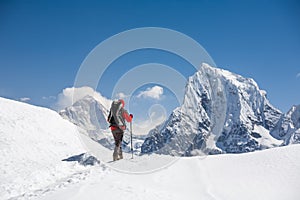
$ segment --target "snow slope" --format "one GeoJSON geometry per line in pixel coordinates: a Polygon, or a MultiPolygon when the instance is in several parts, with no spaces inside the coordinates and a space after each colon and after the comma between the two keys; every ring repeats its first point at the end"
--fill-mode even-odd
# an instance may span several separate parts
{"type": "Polygon", "coordinates": [[[66,178],[75,174],[83,169],[83,166],[78,166],[74,163],[62,162],[62,160],[77,154],[86,152],[86,150],[82,145],[78,137],[78,128],[66,120],[62,119],[57,112],[48,109],[34,106],[27,104],[6,99],[0,97],[0,153],[1,157],[0,170],[0,199],[18,198],[24,196],[25,199],[36,191],[49,185],[54,184],[59,180],[66,178]]]}
{"type": "Polygon", "coordinates": [[[188,158],[154,154],[139,156],[134,155],[134,159],[131,159],[131,154],[125,153],[124,159],[116,162],[111,162],[112,152],[79,131],[77,127],[62,118],[55,112],[48,109],[38,107],[15,101],[0,98],[0,151],[1,155],[0,174],[0,199],[40,199],[44,200],[87,199],[128,199],[132,200],[179,199],[218,199],[222,200],[259,199],[267,200],[286,199],[295,200],[300,198],[298,187],[300,183],[300,145],[294,145],[245,154],[227,154],[202,157],[198,156],[188,158]],[[81,140],[88,147],[88,151],[95,152],[97,157],[101,160],[101,164],[93,167],[85,167],[75,162],[67,162],[61,161],[87,151],[82,145],[81,140]]]}
{"type": "Polygon", "coordinates": [[[129,200],[169,200],[180,200],[184,199],[193,200],[254,200],[280,200],[285,199],[294,200],[298,200],[300,197],[298,190],[300,183],[300,145],[293,145],[284,147],[276,148],[245,154],[227,154],[204,157],[182,157],[172,164],[151,173],[124,173],[113,170],[106,166],[111,166],[115,168],[131,169],[137,166],[148,166],[160,161],[156,158],[161,158],[161,155],[153,154],[149,156],[136,157],[132,160],[126,156],[124,160],[92,168],[86,179],[76,184],[72,184],[65,188],[50,192],[38,197],[37,199],[48,200],[63,200],[68,199],[77,200],[90,199],[88,200],[99,199],[112,200],[116,199],[129,200]]]}

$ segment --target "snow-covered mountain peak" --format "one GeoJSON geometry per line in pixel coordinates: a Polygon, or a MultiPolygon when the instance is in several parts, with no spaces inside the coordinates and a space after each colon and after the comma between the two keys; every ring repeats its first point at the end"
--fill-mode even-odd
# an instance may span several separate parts
{"type": "MultiPolygon", "coordinates": [[[[273,120],[268,120],[268,112],[264,112],[262,108],[266,107],[271,110],[278,117],[280,116],[281,112],[273,107],[266,98],[266,91],[260,90],[256,82],[251,78],[245,78],[240,75],[235,74],[226,70],[221,69],[209,66],[208,64],[203,64],[199,71],[194,76],[190,77],[189,81],[187,85],[186,96],[187,101],[195,100],[197,102],[201,102],[202,106],[210,118],[211,119],[217,116],[215,124],[224,124],[225,114],[227,119],[235,118],[244,122],[245,122],[245,125],[250,125],[254,121],[258,123],[263,122],[261,118],[263,118],[267,120],[266,122],[261,124],[267,129],[272,129],[277,122],[273,120]]],[[[212,131],[216,134],[219,132],[212,131]]],[[[222,131],[219,126],[219,131],[222,131]]]]}
{"type": "Polygon", "coordinates": [[[88,95],[83,98],[77,101],[71,106],[66,108],[60,112],[60,114],[63,118],[67,119],[73,123],[86,130],[90,132],[96,132],[101,129],[107,129],[108,125],[107,121],[106,121],[108,114],[109,110],[103,105],[95,97],[88,95]]]}
{"type": "Polygon", "coordinates": [[[266,91],[260,90],[257,83],[251,78],[247,78],[229,71],[227,70],[214,67],[210,66],[209,64],[203,63],[201,67],[197,73],[196,74],[200,74],[200,76],[198,75],[197,78],[202,78],[203,76],[207,76],[207,78],[209,78],[213,81],[214,81],[218,78],[220,78],[225,82],[227,82],[231,84],[231,85],[235,85],[237,88],[242,89],[251,87],[253,90],[257,90],[261,92],[261,94],[266,94],[266,91]]]}
{"type": "Polygon", "coordinates": [[[73,104],[73,107],[80,107],[89,105],[93,104],[97,104],[102,108],[106,115],[108,111],[108,110],[106,106],[101,103],[101,101],[100,101],[94,97],[89,95],[87,95],[81,99],[77,101],[73,104]]]}
{"type": "Polygon", "coordinates": [[[226,152],[230,152],[234,153],[252,151],[273,146],[280,145],[281,141],[278,141],[269,135],[268,131],[274,128],[282,113],[273,107],[266,98],[265,91],[260,90],[256,82],[252,79],[243,77],[225,70],[212,67],[207,64],[203,64],[199,71],[189,78],[186,87],[184,101],[181,107],[173,112],[159,133],[153,135],[146,139],[142,147],[142,152],[150,152],[157,151],[162,153],[178,155],[192,155],[194,150],[201,150],[207,153],[226,152]],[[261,133],[256,133],[259,128],[261,133]]]}

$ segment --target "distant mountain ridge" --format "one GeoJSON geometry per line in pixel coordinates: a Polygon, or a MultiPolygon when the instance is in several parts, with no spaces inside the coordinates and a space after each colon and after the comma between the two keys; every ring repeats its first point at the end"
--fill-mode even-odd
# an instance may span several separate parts
{"type": "Polygon", "coordinates": [[[58,113],[62,116],[62,117],[77,125],[90,133],[96,132],[102,129],[107,129],[108,127],[107,118],[109,110],[102,104],[93,97],[88,95],[74,103],[73,105],[68,107],[58,113]]]}
{"type": "MultiPolygon", "coordinates": [[[[234,153],[241,153],[270,148],[289,144],[300,143],[300,122],[299,106],[294,106],[286,115],[271,105],[266,96],[266,91],[260,89],[255,81],[250,78],[246,78],[223,69],[212,67],[207,64],[203,64],[199,71],[189,78],[187,84],[183,104],[174,110],[166,121],[149,132],[141,147],[141,153],[154,153],[169,154],[179,156],[189,156],[203,154],[234,153]]],[[[60,112],[61,116],[87,131],[90,137],[97,141],[108,148],[113,146],[113,142],[106,119],[109,111],[100,101],[91,96],[86,96],[60,112]]],[[[129,139],[125,137],[126,145],[129,139]]],[[[138,142],[141,143],[141,137],[138,142]]]]}
{"type": "Polygon", "coordinates": [[[284,141],[284,145],[300,143],[300,105],[296,105],[298,106],[292,106],[292,108],[284,115],[282,115],[278,123],[275,128],[271,131],[271,135],[276,138],[284,141]]]}

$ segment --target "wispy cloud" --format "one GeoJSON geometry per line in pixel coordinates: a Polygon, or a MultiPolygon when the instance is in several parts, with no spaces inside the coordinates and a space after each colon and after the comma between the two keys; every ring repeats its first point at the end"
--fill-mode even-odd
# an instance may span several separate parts
{"type": "Polygon", "coordinates": [[[299,72],[296,76],[296,78],[300,78],[300,74],[299,72]]]}
{"type": "Polygon", "coordinates": [[[18,99],[23,102],[27,102],[31,100],[30,98],[26,97],[21,97],[23,98],[18,99]]]}
{"type": "Polygon", "coordinates": [[[57,98],[54,96],[47,96],[49,97],[43,96],[42,99],[45,100],[55,100],[57,98]]]}
{"type": "Polygon", "coordinates": [[[163,114],[160,112],[154,112],[150,114],[150,118],[146,120],[139,122],[136,123],[134,129],[134,134],[139,135],[144,135],[149,133],[149,131],[153,129],[159,125],[160,125],[166,120],[166,116],[165,113],[163,114]]]}
{"type": "Polygon", "coordinates": [[[151,88],[147,88],[145,91],[141,91],[137,96],[139,98],[143,97],[144,98],[150,98],[157,99],[157,100],[161,99],[162,96],[164,91],[163,92],[163,88],[159,86],[155,86],[151,88]]]}

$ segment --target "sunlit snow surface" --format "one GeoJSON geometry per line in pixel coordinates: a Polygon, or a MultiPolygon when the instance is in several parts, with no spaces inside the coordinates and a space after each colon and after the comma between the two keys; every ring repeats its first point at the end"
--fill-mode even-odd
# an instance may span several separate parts
{"type": "MultiPolygon", "coordinates": [[[[259,199],[269,200],[284,199],[299,199],[298,187],[300,183],[300,176],[298,172],[300,165],[300,145],[294,145],[292,146],[284,147],[246,154],[232,155],[232,154],[203,157],[180,158],[173,164],[152,173],[125,173],[113,170],[105,165],[91,168],[85,180],[68,186],[63,189],[56,190],[40,195],[38,199],[50,200],[53,199],[97,199],[101,198],[106,199],[142,199],[146,200],[159,199],[192,199],[196,200],[201,199],[218,199],[222,200],[259,199]]],[[[142,167],[146,167],[160,161],[161,157],[155,154],[150,156],[135,157],[132,161],[128,155],[122,160],[108,164],[116,168],[132,169],[142,167]]]]}
{"type": "Polygon", "coordinates": [[[1,155],[0,174],[0,199],[41,199],[45,200],[88,199],[140,199],[145,200],[160,199],[218,199],[222,200],[259,199],[296,199],[300,199],[298,188],[300,184],[300,145],[293,145],[244,154],[228,154],[203,157],[199,156],[187,158],[176,158],[165,155],[152,154],[131,158],[131,154],[125,154],[125,159],[115,162],[111,162],[112,152],[98,144],[84,135],[71,123],[61,118],[58,114],[51,110],[0,98],[0,151],[1,155]],[[83,166],[75,162],[61,161],[67,158],[89,151],[83,146],[87,143],[97,151],[102,162],[93,166],[83,166]],[[162,166],[162,162],[168,163],[162,166]],[[86,140],[83,144],[82,140],[86,140]]]}

